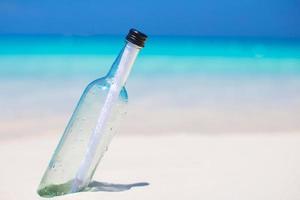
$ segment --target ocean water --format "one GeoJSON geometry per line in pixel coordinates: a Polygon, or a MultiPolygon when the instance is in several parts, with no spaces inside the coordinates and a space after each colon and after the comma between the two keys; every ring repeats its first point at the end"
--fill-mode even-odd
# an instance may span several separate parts
{"type": "MultiPolygon", "coordinates": [[[[294,75],[300,73],[300,40],[286,40],[239,38],[208,38],[186,37],[150,37],[137,62],[134,72],[139,75],[172,75],[193,74],[197,73],[207,75],[264,75],[268,74],[273,75],[277,74],[294,75]]],[[[124,42],[122,37],[94,36],[87,37],[71,36],[21,36],[7,35],[5,36],[0,36],[0,74],[1,78],[5,78],[39,76],[79,76],[105,73],[118,53],[124,42]]]]}
{"type": "MultiPolygon", "coordinates": [[[[152,36],[147,42],[136,62],[127,85],[129,92],[130,109],[131,114],[124,126],[124,132],[133,133],[139,132],[148,133],[188,132],[192,133],[211,132],[300,132],[300,40],[292,39],[225,38],[193,37],[164,37],[152,36]],[[143,123],[135,123],[142,118],[143,123]]],[[[84,87],[91,81],[105,75],[124,43],[123,36],[39,36],[1,35],[0,40],[0,87],[1,95],[0,102],[1,114],[0,118],[5,125],[0,128],[0,134],[5,135],[23,134],[20,129],[28,133],[41,133],[46,128],[50,132],[61,132],[69,117],[84,87]]]]}

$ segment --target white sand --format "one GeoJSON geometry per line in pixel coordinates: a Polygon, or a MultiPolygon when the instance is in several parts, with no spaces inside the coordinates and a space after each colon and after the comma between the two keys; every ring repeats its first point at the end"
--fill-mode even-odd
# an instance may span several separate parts
{"type": "MultiPolygon", "coordinates": [[[[228,199],[259,200],[300,199],[300,155],[300,134],[285,134],[257,134],[225,134],[212,136],[195,134],[184,135],[144,136],[131,135],[127,136],[118,135],[113,141],[108,152],[102,161],[94,177],[97,181],[115,184],[107,188],[99,186],[99,190],[111,189],[118,190],[126,190],[121,192],[109,192],[103,191],[78,193],[55,198],[58,199],[114,199],[123,200],[141,199],[145,200],[162,199],[228,199]],[[145,185],[146,181],[149,185],[130,188],[130,184],[145,185]]],[[[36,189],[58,139],[57,137],[48,135],[37,137],[11,138],[0,141],[1,175],[0,199],[7,200],[26,200],[41,199],[36,193],[36,189]]]]}

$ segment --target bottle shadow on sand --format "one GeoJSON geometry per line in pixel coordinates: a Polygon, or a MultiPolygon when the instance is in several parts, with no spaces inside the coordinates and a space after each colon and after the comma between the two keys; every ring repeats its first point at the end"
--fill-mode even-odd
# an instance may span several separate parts
{"type": "Polygon", "coordinates": [[[89,186],[82,191],[83,192],[101,192],[99,191],[108,192],[120,192],[130,190],[131,188],[138,187],[142,187],[147,186],[150,184],[147,182],[141,182],[129,184],[119,184],[109,183],[103,182],[93,181],[88,185],[89,186]]]}

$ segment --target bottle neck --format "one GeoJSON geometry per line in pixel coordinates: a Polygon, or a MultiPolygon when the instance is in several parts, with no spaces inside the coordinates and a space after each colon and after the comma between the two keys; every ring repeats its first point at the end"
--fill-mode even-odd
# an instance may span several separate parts
{"type": "Polygon", "coordinates": [[[141,48],[138,46],[130,42],[126,42],[125,46],[123,47],[118,56],[111,67],[105,78],[115,80],[113,81],[118,81],[122,86],[124,85],[129,75],[134,62],[141,48]]]}

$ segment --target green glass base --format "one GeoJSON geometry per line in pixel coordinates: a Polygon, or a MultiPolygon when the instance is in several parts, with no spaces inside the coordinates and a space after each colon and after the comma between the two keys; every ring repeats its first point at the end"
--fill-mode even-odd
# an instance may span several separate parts
{"type": "Polygon", "coordinates": [[[49,185],[38,190],[37,193],[42,197],[50,198],[51,197],[59,196],[71,193],[71,188],[73,181],[68,181],[67,183],[55,185],[49,185]]]}

